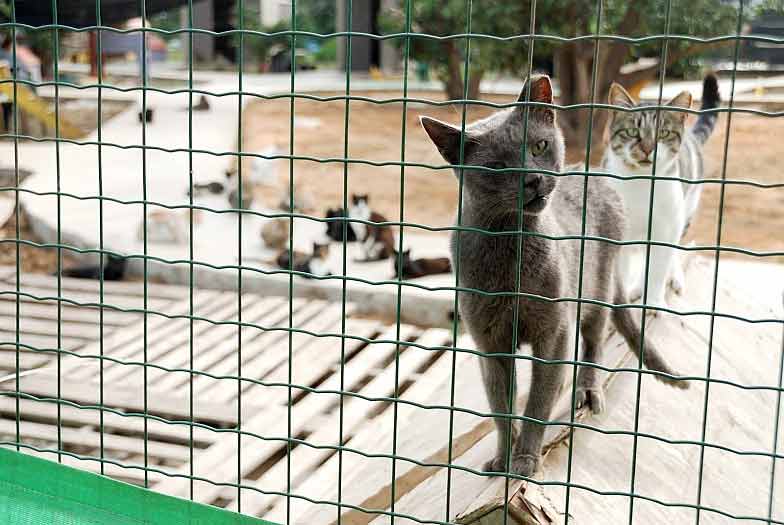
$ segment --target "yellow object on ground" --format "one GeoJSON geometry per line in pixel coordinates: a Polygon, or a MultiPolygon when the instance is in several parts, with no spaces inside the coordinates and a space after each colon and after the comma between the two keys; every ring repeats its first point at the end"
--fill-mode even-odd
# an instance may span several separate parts
{"type": "MultiPolygon", "coordinates": [[[[18,83],[16,86],[16,102],[21,110],[32,117],[46,125],[48,129],[54,130],[56,125],[55,112],[49,104],[35,94],[26,84],[18,83]]],[[[60,115],[59,118],[59,135],[63,138],[73,139],[78,138],[84,135],[83,131],[79,128],[71,124],[60,115]]],[[[13,101],[15,97],[14,92],[14,83],[5,82],[0,84],[0,94],[4,95],[8,100],[13,101]]],[[[0,68],[0,79],[11,79],[10,69],[6,66],[2,65],[0,68]]]]}

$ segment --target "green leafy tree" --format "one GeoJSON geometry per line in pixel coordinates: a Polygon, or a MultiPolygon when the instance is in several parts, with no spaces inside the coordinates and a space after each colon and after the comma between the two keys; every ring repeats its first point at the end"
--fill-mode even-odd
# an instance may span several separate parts
{"type": "MultiPolygon", "coordinates": [[[[560,87],[560,104],[567,105],[590,102],[596,40],[586,39],[567,42],[537,39],[534,43],[534,66],[551,67],[560,87]]],[[[633,90],[658,76],[661,66],[657,59],[639,67],[623,67],[644,57],[659,59],[663,54],[662,40],[636,44],[604,40],[599,43],[594,101],[606,102],[610,84],[615,81],[633,90]]],[[[737,7],[717,0],[672,0],[668,34],[707,37],[734,33],[737,17],[737,7]]],[[[639,37],[664,34],[667,0],[604,0],[600,34],[639,37]]],[[[559,37],[580,37],[597,33],[597,0],[537,0],[535,34],[559,37]]],[[[480,81],[487,72],[496,71],[518,75],[527,72],[528,41],[524,39],[497,41],[476,38],[471,40],[468,98],[477,98],[480,81]]],[[[463,78],[466,46],[464,38],[435,41],[412,37],[412,58],[429,63],[444,83],[446,95],[451,99],[463,99],[463,78]]],[[[483,0],[473,2],[471,32],[499,36],[528,34],[530,25],[530,1],[483,0]]],[[[440,36],[466,32],[466,0],[418,0],[411,3],[412,31],[440,36]]],[[[562,111],[559,118],[570,145],[584,144],[590,123],[587,110],[562,111]]],[[[667,46],[667,67],[709,49],[710,45],[671,39],[667,46]]],[[[384,31],[388,32],[404,30],[405,9],[401,6],[387,11],[382,15],[384,31]]],[[[596,111],[593,119],[594,141],[599,142],[608,116],[607,111],[596,111]]]]}
{"type": "MultiPolygon", "coordinates": [[[[449,38],[438,40],[413,36],[411,40],[411,58],[429,64],[437,78],[443,82],[448,99],[464,99],[464,78],[466,42],[464,38],[449,38]]],[[[468,98],[477,98],[479,85],[485,73],[491,71],[518,73],[524,70],[527,59],[525,42],[520,39],[505,41],[482,39],[471,39],[468,84],[468,98]]],[[[412,32],[445,37],[466,32],[467,26],[466,0],[417,0],[411,2],[412,32]]],[[[526,7],[523,2],[485,1],[471,15],[471,33],[482,33],[497,36],[511,36],[521,33],[527,17],[526,7]]],[[[405,13],[403,7],[387,8],[381,15],[381,26],[384,33],[405,32],[405,13]]],[[[396,43],[402,47],[403,39],[398,39],[396,43]]]]}

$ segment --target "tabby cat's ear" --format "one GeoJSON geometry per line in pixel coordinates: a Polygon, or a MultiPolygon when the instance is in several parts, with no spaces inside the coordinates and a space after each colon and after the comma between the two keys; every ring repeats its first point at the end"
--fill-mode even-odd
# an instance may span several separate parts
{"type": "Polygon", "coordinates": [[[619,106],[627,108],[635,107],[636,103],[629,93],[618,83],[613,82],[610,87],[608,101],[610,105],[619,106]]]}
{"type": "MultiPolygon", "coordinates": [[[[670,101],[666,104],[669,106],[686,109],[690,109],[692,102],[692,95],[687,91],[683,91],[680,93],[670,101]]],[[[677,112],[677,116],[682,120],[685,120],[687,116],[687,112],[677,112]]]]}
{"type": "MultiPolygon", "coordinates": [[[[524,102],[528,100],[535,102],[547,104],[553,104],[553,91],[550,79],[547,75],[535,75],[526,81],[518,98],[518,102],[524,102]],[[530,98],[527,99],[528,84],[530,81],[530,98]]],[[[555,122],[555,114],[552,108],[537,106],[531,109],[532,113],[550,123],[555,122]]],[[[524,112],[524,106],[518,106],[518,111],[524,112]]]]}
{"type": "MultiPolygon", "coordinates": [[[[450,164],[460,164],[460,145],[462,132],[460,128],[427,116],[422,116],[420,119],[421,124],[431,140],[437,148],[442,157],[450,164]]],[[[466,133],[465,136],[463,152],[465,157],[469,152],[472,147],[476,145],[476,141],[466,133]]]]}

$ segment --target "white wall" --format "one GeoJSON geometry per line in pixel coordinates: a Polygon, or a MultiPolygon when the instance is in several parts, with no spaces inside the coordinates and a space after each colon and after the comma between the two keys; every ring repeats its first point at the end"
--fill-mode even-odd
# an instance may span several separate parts
{"type": "Polygon", "coordinates": [[[291,4],[290,0],[259,0],[259,8],[261,23],[265,26],[270,26],[282,21],[286,21],[290,19],[291,8],[291,4]]]}

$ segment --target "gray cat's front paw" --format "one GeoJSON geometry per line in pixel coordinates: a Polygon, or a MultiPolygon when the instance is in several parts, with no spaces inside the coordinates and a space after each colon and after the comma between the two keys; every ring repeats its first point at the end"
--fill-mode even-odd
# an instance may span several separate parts
{"type": "MultiPolygon", "coordinates": [[[[541,460],[540,456],[528,454],[515,454],[511,456],[510,467],[510,473],[528,477],[533,476],[539,469],[541,460]]],[[[507,472],[506,465],[506,457],[497,456],[484,464],[484,472],[502,473],[507,472]]]]}
{"type": "Polygon", "coordinates": [[[579,386],[575,396],[576,409],[586,406],[590,409],[592,413],[597,415],[603,413],[605,409],[605,399],[603,391],[601,387],[587,387],[579,386]]]}
{"type": "Polygon", "coordinates": [[[531,477],[539,470],[541,459],[541,457],[529,454],[515,454],[512,458],[511,473],[512,473],[527,477],[531,477]]]}
{"type": "Polygon", "coordinates": [[[497,456],[492,459],[486,462],[483,467],[483,472],[494,473],[502,473],[506,472],[506,458],[497,456]]]}

